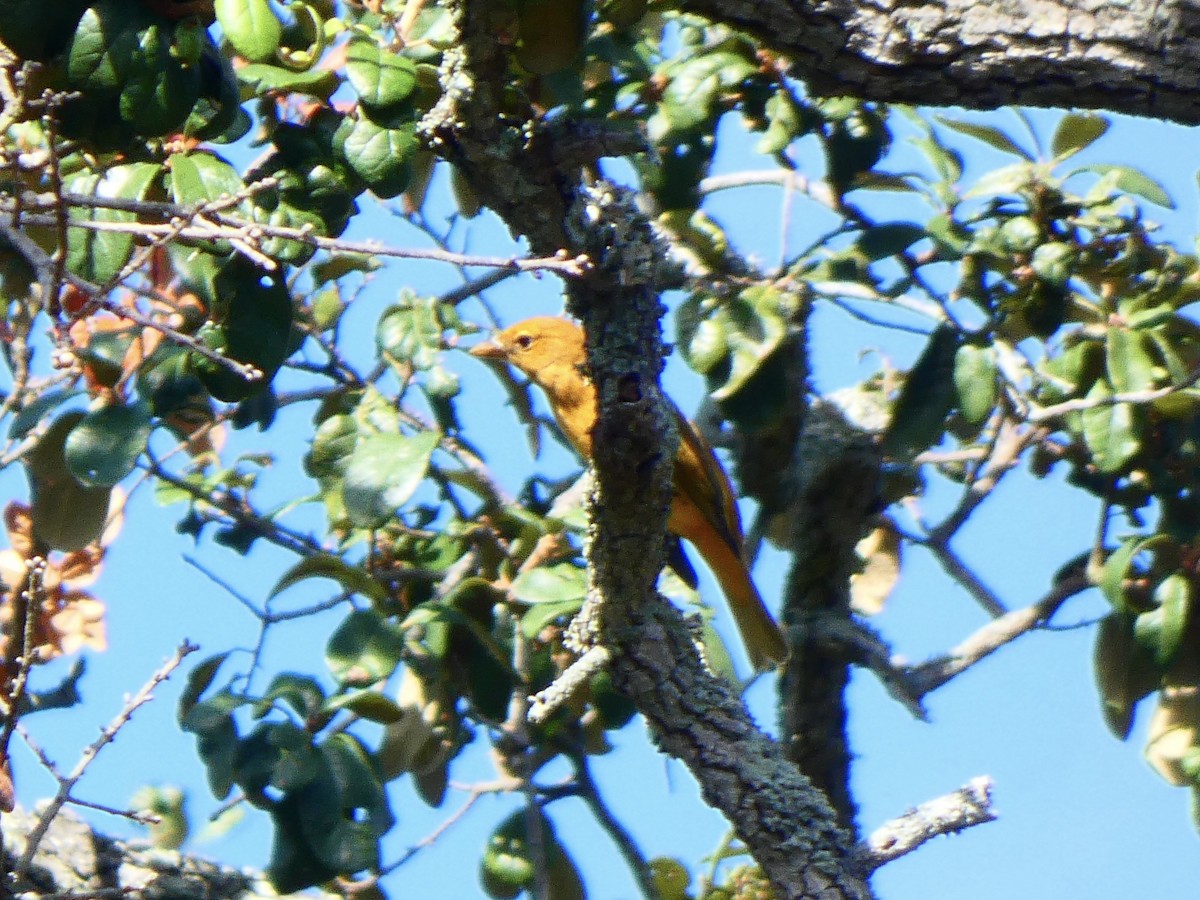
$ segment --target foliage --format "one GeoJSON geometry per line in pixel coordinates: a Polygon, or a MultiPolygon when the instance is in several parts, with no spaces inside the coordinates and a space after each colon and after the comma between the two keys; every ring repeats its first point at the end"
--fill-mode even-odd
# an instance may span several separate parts
{"type": "MultiPolygon", "coordinates": [[[[427,298],[403,289],[375,323],[374,347],[342,325],[357,287],[379,261],[341,238],[364,206],[396,197],[417,220],[432,173],[450,168],[418,123],[443,95],[437,67],[452,41],[450,4],[139,0],[13,1],[0,10],[0,39],[20,58],[23,94],[3,109],[4,157],[0,272],[9,307],[3,346],[9,384],[0,411],[9,421],[3,464],[25,466],[30,500],[5,512],[19,576],[5,576],[4,673],[9,694],[37,661],[103,644],[102,605],[70,581],[99,567],[117,486],[147,474],[161,501],[179,508],[179,531],[242,553],[267,540],[297,555],[271,595],[320,579],[342,620],[328,637],[324,669],[270,672],[223,652],[193,668],[179,711],[218,799],[237,797],[270,815],[276,839],[266,871],[282,892],[383,870],[378,841],[396,822],[394,781],[409,779],[423,802],[440,807],[457,756],[470,741],[491,741],[500,774],[518,791],[554,759],[566,760],[576,780],[498,822],[478,864],[489,897],[514,897],[545,877],[552,897],[583,896],[582,877],[553,827],[553,801],[593,791],[586,764],[634,714],[602,673],[544,725],[525,726],[523,698],[549,686],[569,661],[562,632],[586,594],[579,495],[532,478],[516,499],[497,485],[457,413],[463,400],[451,348],[481,327],[458,312],[459,295],[427,298]],[[272,510],[258,499],[264,471],[301,465],[314,493],[272,510]],[[277,411],[294,405],[311,415],[312,439],[301,455],[270,438],[277,411]],[[229,459],[221,452],[226,428],[260,427],[267,452],[229,459]],[[283,517],[301,502],[323,509],[321,533],[293,532],[283,517]],[[29,594],[42,598],[35,629],[24,629],[29,594]],[[52,354],[33,352],[49,326],[52,354]]],[[[722,417],[747,433],[769,431],[799,403],[779,374],[814,306],[900,311],[918,320],[928,343],[907,374],[883,369],[854,399],[885,414],[862,419],[889,462],[878,550],[899,565],[899,543],[943,549],[1004,470],[1021,463],[1040,478],[1057,466],[1096,500],[1103,525],[1079,565],[1113,608],[1097,627],[1095,663],[1103,716],[1123,740],[1142,699],[1158,695],[1149,755],[1165,777],[1200,794],[1200,626],[1192,612],[1199,573],[1200,333],[1190,307],[1200,296],[1200,259],[1158,241],[1142,210],[1172,201],[1144,172],[1074,160],[1108,128],[1100,115],[1066,114],[1046,150],[991,126],[840,98],[814,99],[786,76],[787,64],[744,35],[654,2],[519,0],[496,13],[511,45],[511,105],[624,133],[644,125],[650,146],[629,158],[688,274],[677,316],[678,350],[704,381],[722,417]],[[831,214],[832,228],[772,272],[751,269],[704,206],[719,186],[707,181],[725,116],[735,118],[790,179],[804,158],[824,160],[821,179],[809,172],[804,201],[831,214]],[[936,479],[963,485],[963,500],[940,526],[906,526],[899,507],[936,479]],[[1008,161],[976,181],[965,180],[960,146],[982,141],[1008,161]],[[1111,512],[1124,513],[1130,533],[1109,535],[1111,512]],[[887,218],[870,212],[887,192],[887,218]]],[[[696,896],[680,864],[630,855],[668,897],[696,896]]],[[[753,896],[755,872],[737,868],[700,896],[753,896]]],[[[466,174],[454,173],[461,214],[479,211],[466,174]]],[[[521,385],[507,384],[518,410],[531,411],[521,385]]]]}

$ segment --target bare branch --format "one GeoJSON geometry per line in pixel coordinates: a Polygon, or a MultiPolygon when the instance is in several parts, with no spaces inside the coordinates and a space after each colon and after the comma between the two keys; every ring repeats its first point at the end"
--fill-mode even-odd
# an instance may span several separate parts
{"type": "Polygon", "coordinates": [[[1090,583],[1082,573],[1063,578],[1040,600],[1022,609],[1014,610],[985,625],[945,655],[912,668],[906,675],[905,681],[921,697],[935,690],[1005,645],[1048,621],[1067,599],[1091,587],[1090,583]]]}
{"type": "Polygon", "coordinates": [[[857,847],[856,854],[864,871],[870,873],[887,863],[910,853],[931,839],[940,835],[956,833],[970,827],[994,821],[998,818],[992,807],[992,780],[986,776],[979,776],[955,792],[926,802],[882,826],[857,847]]]}
{"type": "Polygon", "coordinates": [[[15,867],[15,874],[19,881],[28,871],[39,845],[62,806],[69,801],[71,791],[103,748],[113,740],[121,729],[127,724],[136,710],[153,699],[153,690],[171,675],[186,656],[200,648],[196,645],[184,640],[177,648],[173,656],[164,663],[126,704],[94,741],[84,750],[73,770],[67,775],[58,779],[59,784],[57,792],[41,812],[38,822],[28,836],[24,850],[15,867]]]}
{"type": "Polygon", "coordinates": [[[1047,423],[1069,413],[1126,403],[1137,405],[1148,404],[1194,385],[1200,378],[1200,368],[1196,368],[1178,383],[1155,389],[1112,394],[1108,396],[1076,398],[1045,407],[1032,406],[1024,417],[1026,421],[1035,424],[1047,423]]]}
{"type": "Polygon", "coordinates": [[[593,646],[587,650],[547,687],[532,697],[527,720],[534,725],[543,724],[566,702],[587,683],[590,678],[608,664],[611,658],[611,650],[604,646],[593,646]]]}
{"type": "MultiPolygon", "coordinates": [[[[564,252],[538,258],[490,256],[458,253],[438,248],[415,248],[393,247],[378,241],[352,241],[318,235],[309,227],[298,228],[254,222],[221,211],[213,204],[228,205],[229,201],[225,199],[190,210],[168,203],[64,194],[61,205],[129,212],[169,220],[164,222],[126,222],[84,219],[70,220],[70,226],[103,232],[118,232],[155,240],[162,236],[199,240],[224,240],[241,243],[261,256],[259,244],[264,238],[287,239],[330,252],[432,261],[457,265],[505,269],[517,272],[549,271],[567,278],[581,277],[592,265],[585,256],[570,256],[564,252]]],[[[60,205],[53,195],[29,194],[18,200],[0,197],[0,211],[19,216],[20,225],[53,225],[56,220],[52,212],[60,205]]]]}

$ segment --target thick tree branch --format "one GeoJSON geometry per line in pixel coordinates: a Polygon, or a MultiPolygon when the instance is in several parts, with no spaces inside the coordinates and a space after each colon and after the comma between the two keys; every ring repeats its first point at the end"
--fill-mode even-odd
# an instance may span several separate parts
{"type": "Polygon", "coordinates": [[[1007,105],[1047,106],[1101,109],[1192,124],[1200,123],[1200,75],[1194,63],[1200,54],[1200,9],[1185,0],[1132,0],[1120,4],[1098,0],[1015,0],[1005,3],[981,3],[971,0],[912,3],[846,0],[686,0],[683,8],[746,30],[794,61],[791,73],[804,81],[811,93],[829,96],[852,95],[872,100],[989,109],[1007,105]]]}
{"type": "Polygon", "coordinates": [[[851,753],[848,740],[845,692],[849,682],[850,663],[859,656],[859,648],[836,635],[852,630],[849,583],[860,563],[855,549],[878,502],[879,457],[866,434],[851,427],[831,404],[811,405],[789,467],[795,495],[788,530],[794,557],[785,588],[784,618],[791,657],[780,680],[780,729],[789,757],[827,794],[837,811],[841,826],[852,832],[855,826],[856,805],[850,790],[851,753]]]}

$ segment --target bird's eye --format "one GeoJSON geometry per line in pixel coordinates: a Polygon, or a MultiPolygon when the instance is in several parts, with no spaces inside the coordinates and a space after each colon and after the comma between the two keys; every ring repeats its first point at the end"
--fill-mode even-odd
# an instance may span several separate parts
{"type": "Polygon", "coordinates": [[[518,347],[522,349],[529,349],[535,340],[532,335],[528,333],[522,333],[516,337],[515,342],[518,347]]]}

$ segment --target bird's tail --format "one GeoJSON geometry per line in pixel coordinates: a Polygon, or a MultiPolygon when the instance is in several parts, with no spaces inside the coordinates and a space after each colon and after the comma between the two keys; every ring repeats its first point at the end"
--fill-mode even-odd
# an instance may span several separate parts
{"type": "Polygon", "coordinates": [[[714,574],[724,593],[752,666],[756,672],[768,670],[782,664],[787,658],[787,646],[782,632],[766,608],[743,559],[721,536],[711,529],[703,529],[701,534],[684,535],[694,543],[714,574]]]}

